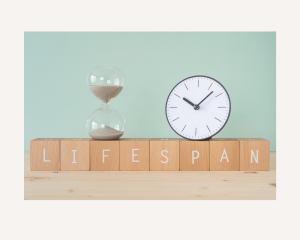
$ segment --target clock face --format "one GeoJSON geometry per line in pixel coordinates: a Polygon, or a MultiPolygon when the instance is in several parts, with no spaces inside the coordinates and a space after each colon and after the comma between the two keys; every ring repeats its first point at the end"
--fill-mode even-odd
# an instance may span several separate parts
{"type": "Polygon", "coordinates": [[[167,119],[172,129],[179,135],[190,140],[202,140],[207,139],[217,134],[226,124],[230,115],[231,108],[231,104],[229,96],[225,88],[215,79],[205,76],[194,76],[185,79],[178,83],[169,94],[166,104],[166,113],[167,119]]]}

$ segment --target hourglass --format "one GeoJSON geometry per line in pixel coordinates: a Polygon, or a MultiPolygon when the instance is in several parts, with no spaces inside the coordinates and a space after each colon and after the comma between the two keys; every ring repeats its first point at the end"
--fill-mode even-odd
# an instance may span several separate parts
{"type": "Polygon", "coordinates": [[[109,105],[109,101],[120,93],[123,88],[124,82],[123,77],[121,73],[117,68],[111,67],[98,67],[93,69],[88,73],[87,78],[87,84],[89,89],[94,96],[102,100],[102,106],[98,109],[92,113],[87,122],[86,126],[88,133],[92,139],[105,140],[113,140],[118,139],[124,134],[125,128],[126,123],[124,117],[116,110],[112,109],[109,105]]]}

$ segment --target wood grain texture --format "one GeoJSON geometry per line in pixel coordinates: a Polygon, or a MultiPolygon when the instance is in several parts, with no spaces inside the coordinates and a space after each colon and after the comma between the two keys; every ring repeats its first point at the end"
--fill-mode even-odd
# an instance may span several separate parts
{"type": "Polygon", "coordinates": [[[179,171],[179,140],[177,139],[172,138],[166,139],[153,138],[151,139],[150,140],[150,171],[179,171]]]}
{"type": "Polygon", "coordinates": [[[233,139],[225,138],[221,139],[217,138],[214,138],[209,140],[210,144],[210,171],[239,171],[240,167],[239,148],[239,142],[237,139],[231,138],[233,139]]]}
{"type": "Polygon", "coordinates": [[[109,140],[111,141],[91,140],[90,143],[90,153],[91,167],[91,171],[119,171],[120,169],[120,159],[119,152],[120,145],[119,141],[109,140]],[[104,150],[110,150],[108,151],[102,151],[104,150]]]}
{"type": "Polygon", "coordinates": [[[120,171],[149,171],[149,139],[139,138],[140,139],[128,138],[124,138],[120,139],[120,171]],[[132,156],[135,155],[137,156],[132,156]]]}
{"type": "Polygon", "coordinates": [[[240,170],[243,171],[268,171],[269,169],[269,154],[270,142],[267,140],[260,138],[237,138],[240,142],[240,170]],[[251,160],[251,154],[252,156],[252,163],[251,160]]]}
{"type": "Polygon", "coordinates": [[[209,158],[210,150],[210,146],[209,141],[189,141],[183,139],[179,141],[180,149],[180,171],[209,171],[210,169],[210,156],[209,158]],[[193,163],[192,158],[196,158],[193,163]],[[198,151],[196,152],[192,153],[194,152],[192,151],[198,151]]]}
{"type": "Polygon", "coordinates": [[[62,138],[36,138],[38,139],[31,140],[30,143],[30,149],[31,153],[30,157],[30,170],[33,171],[58,171],[61,169],[60,154],[60,141],[64,139],[62,138]]]}
{"type": "Polygon", "coordinates": [[[30,171],[30,157],[29,152],[26,152],[24,166],[24,199],[47,200],[99,200],[103,199],[112,200],[216,200],[276,200],[276,152],[270,152],[270,171],[233,171],[229,172],[223,171],[188,171],[130,171],[117,172],[111,171],[98,172],[92,171],[63,172],[53,171],[30,171]]]}
{"type": "Polygon", "coordinates": [[[89,171],[90,169],[89,147],[89,143],[91,139],[92,138],[66,138],[62,140],[61,141],[61,171],[89,171]],[[74,159],[74,155],[75,157],[75,162],[74,159]]]}

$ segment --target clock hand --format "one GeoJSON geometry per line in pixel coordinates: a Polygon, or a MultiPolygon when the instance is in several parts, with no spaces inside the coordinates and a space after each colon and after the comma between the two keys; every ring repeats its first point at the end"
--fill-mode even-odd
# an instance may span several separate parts
{"type": "Polygon", "coordinates": [[[184,97],[183,96],[183,100],[190,104],[191,106],[195,106],[195,104],[194,104],[190,101],[184,97]]]}
{"type": "Polygon", "coordinates": [[[213,91],[211,92],[198,104],[195,106],[198,106],[207,98],[213,93],[213,91]]]}

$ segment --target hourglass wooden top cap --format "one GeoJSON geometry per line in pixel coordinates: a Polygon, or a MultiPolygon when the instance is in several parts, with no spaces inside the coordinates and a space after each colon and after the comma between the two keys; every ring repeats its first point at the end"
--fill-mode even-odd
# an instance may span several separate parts
{"type": "Polygon", "coordinates": [[[115,97],[122,91],[124,84],[124,79],[123,75],[120,70],[114,67],[97,67],[95,68],[94,68],[88,73],[86,81],[89,89],[94,96],[102,100],[102,101],[106,103],[111,99],[115,97]]]}

